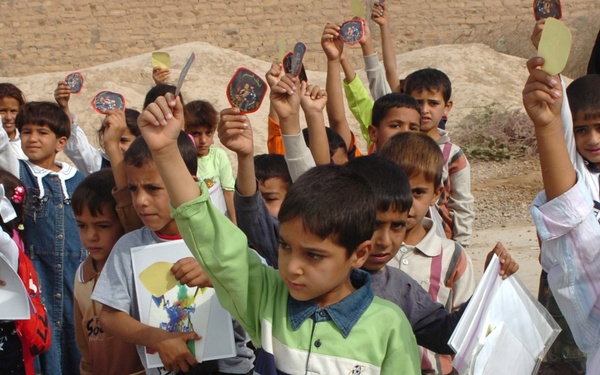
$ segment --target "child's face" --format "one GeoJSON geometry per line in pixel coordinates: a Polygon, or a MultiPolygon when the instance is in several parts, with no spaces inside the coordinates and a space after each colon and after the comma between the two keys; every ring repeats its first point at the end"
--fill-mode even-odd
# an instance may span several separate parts
{"type": "Polygon", "coordinates": [[[313,300],[319,307],[324,307],[340,301],[354,291],[349,275],[352,268],[360,268],[368,256],[370,249],[370,241],[365,241],[349,258],[345,248],[333,241],[330,237],[323,239],[306,230],[300,217],[281,223],[280,234],[279,259],[279,271],[282,279],[287,286],[292,297],[300,301],[306,301],[313,300]]]}
{"type": "Polygon", "coordinates": [[[274,177],[259,181],[259,189],[262,197],[268,209],[271,216],[277,217],[282,203],[288,191],[288,187],[285,181],[279,177],[274,177]]]}
{"type": "Polygon", "coordinates": [[[10,139],[14,139],[16,135],[15,119],[18,113],[19,109],[19,102],[15,98],[11,97],[4,97],[0,99],[0,118],[1,116],[3,126],[7,133],[10,139]]]}
{"type": "Polygon", "coordinates": [[[202,157],[208,155],[210,150],[210,146],[214,143],[214,133],[212,129],[208,127],[197,127],[190,131],[189,133],[194,139],[198,156],[202,157]]]}
{"type": "Polygon", "coordinates": [[[124,230],[118,218],[114,209],[108,205],[102,205],[102,212],[95,216],[91,214],[87,206],[84,206],[80,215],[76,215],[77,223],[81,240],[83,245],[88,251],[95,262],[96,270],[99,271],[103,266],[117,240],[124,234],[124,230]]]}
{"type": "Polygon", "coordinates": [[[25,154],[33,164],[49,169],[54,169],[55,155],[62,150],[67,142],[67,137],[59,137],[52,131],[48,125],[42,125],[26,124],[22,127],[21,134],[21,145],[25,154]]]}
{"type": "Polygon", "coordinates": [[[584,113],[579,113],[573,117],[573,129],[577,152],[587,160],[597,166],[600,165],[600,116],[591,116],[587,119],[584,113]]]}
{"type": "Polygon", "coordinates": [[[363,266],[367,271],[374,272],[383,268],[397,253],[401,246],[405,236],[408,216],[408,211],[401,212],[394,209],[386,211],[378,211],[375,230],[371,240],[373,249],[363,266]]]}
{"type": "Polygon", "coordinates": [[[369,128],[370,139],[375,143],[377,150],[381,150],[385,142],[390,138],[396,134],[411,131],[419,131],[421,119],[420,114],[414,108],[398,107],[389,109],[384,117],[381,121],[378,128],[372,125],[369,128]]]}
{"type": "Polygon", "coordinates": [[[155,231],[164,236],[176,236],[180,235],[175,222],[170,216],[169,197],[162,179],[159,174],[155,164],[151,161],[147,161],[139,168],[129,164],[125,164],[125,169],[128,181],[128,186],[131,192],[133,205],[136,212],[146,227],[151,230],[155,231]]]}
{"type": "Polygon", "coordinates": [[[441,91],[439,90],[434,91],[424,90],[420,92],[415,91],[409,94],[414,98],[415,98],[421,107],[421,124],[420,128],[421,132],[428,133],[434,130],[436,130],[443,116],[448,114],[452,107],[452,101],[445,102],[441,91]]]}
{"type": "Polygon", "coordinates": [[[123,154],[128,150],[131,144],[136,138],[131,132],[127,127],[120,138],[119,145],[120,149],[123,154]]]}
{"type": "Polygon", "coordinates": [[[413,203],[409,212],[407,223],[407,231],[409,232],[422,226],[422,221],[428,212],[430,206],[434,205],[438,200],[443,188],[441,185],[435,190],[433,181],[427,181],[423,173],[419,173],[409,178],[413,200],[413,203]]]}

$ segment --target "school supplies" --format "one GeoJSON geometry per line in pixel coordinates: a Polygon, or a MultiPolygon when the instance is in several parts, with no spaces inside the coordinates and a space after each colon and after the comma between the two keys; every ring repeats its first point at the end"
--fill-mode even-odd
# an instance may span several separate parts
{"type": "Polygon", "coordinates": [[[9,264],[4,255],[0,254],[0,279],[4,281],[6,285],[0,287],[0,320],[25,320],[29,319],[32,306],[30,299],[21,279],[15,270],[9,264]]]}
{"type": "Polygon", "coordinates": [[[90,104],[95,111],[100,114],[105,114],[106,111],[113,109],[118,109],[124,112],[126,105],[125,99],[122,94],[110,91],[100,91],[92,100],[90,104]]]}
{"type": "Polygon", "coordinates": [[[178,80],[177,87],[176,85],[175,97],[177,97],[178,96],[184,81],[184,80],[196,58],[196,54],[193,52],[190,56],[186,64],[182,70],[178,80]]]}
{"type": "Polygon", "coordinates": [[[544,64],[542,70],[551,75],[560,74],[566,66],[570,54],[572,37],[570,31],[563,22],[553,18],[548,18],[545,23],[544,27],[538,47],[538,55],[544,58],[544,64]]]}
{"type": "Polygon", "coordinates": [[[364,35],[364,21],[361,19],[352,19],[354,20],[347,21],[343,23],[340,29],[340,39],[345,43],[351,46],[353,46],[360,42],[360,41],[364,35]]]}
{"type": "MultiPolygon", "coordinates": [[[[284,70],[286,74],[292,73],[292,64],[293,54],[294,53],[290,52],[284,57],[283,62],[283,64],[284,70]]],[[[303,62],[298,76],[301,81],[308,81],[308,79],[305,68],[303,62]]]]}
{"type": "Polygon", "coordinates": [[[73,94],[77,94],[81,92],[83,86],[84,80],[83,75],[77,71],[66,76],[65,81],[69,87],[71,93],[73,94]]]}
{"type": "Polygon", "coordinates": [[[157,67],[165,69],[169,69],[171,61],[169,53],[165,52],[153,52],[152,55],[152,65],[153,67],[157,67]]]}
{"type": "Polygon", "coordinates": [[[258,75],[246,68],[241,68],[237,69],[227,86],[226,93],[229,104],[240,109],[240,113],[251,113],[258,110],[266,94],[266,83],[258,75]]]}
{"type": "Polygon", "coordinates": [[[533,4],[533,8],[534,14],[536,21],[542,19],[550,18],[561,19],[562,17],[562,9],[560,0],[534,0],[533,4]]]}

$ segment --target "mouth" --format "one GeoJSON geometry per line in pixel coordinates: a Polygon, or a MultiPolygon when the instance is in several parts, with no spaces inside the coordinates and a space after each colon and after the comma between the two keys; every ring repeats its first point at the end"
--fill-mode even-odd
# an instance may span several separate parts
{"type": "Polygon", "coordinates": [[[372,254],[368,257],[373,261],[379,263],[383,263],[383,262],[387,263],[387,262],[390,258],[390,254],[388,253],[382,253],[378,254],[372,254]]]}
{"type": "Polygon", "coordinates": [[[289,289],[297,291],[297,290],[301,290],[305,287],[304,286],[303,284],[296,283],[289,280],[286,280],[286,283],[289,289]]]}

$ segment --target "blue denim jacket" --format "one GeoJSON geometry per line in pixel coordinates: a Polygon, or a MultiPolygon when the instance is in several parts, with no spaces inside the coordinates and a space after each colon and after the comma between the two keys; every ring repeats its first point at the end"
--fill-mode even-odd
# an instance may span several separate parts
{"type": "Polygon", "coordinates": [[[76,270],[87,254],[81,243],[75,216],[70,204],[70,198],[77,185],[83,180],[84,176],[70,165],[63,164],[60,172],[52,172],[25,161],[20,161],[20,178],[24,182],[27,192],[27,197],[24,241],[27,254],[31,259],[38,274],[42,292],[42,300],[47,309],[52,333],[52,343],[49,351],[40,357],[41,369],[44,374],[78,374],[81,355],[75,341],[73,288],[76,270]]]}

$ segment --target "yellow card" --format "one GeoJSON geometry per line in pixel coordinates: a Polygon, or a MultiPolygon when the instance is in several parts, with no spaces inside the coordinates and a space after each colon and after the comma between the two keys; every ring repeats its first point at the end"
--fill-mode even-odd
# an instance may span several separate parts
{"type": "Polygon", "coordinates": [[[286,42],[285,37],[282,36],[279,41],[278,47],[279,55],[279,61],[283,61],[284,58],[286,54],[286,42]]]}
{"type": "Polygon", "coordinates": [[[352,15],[355,17],[359,18],[364,19],[365,15],[365,12],[364,7],[361,0],[351,0],[351,5],[352,15]]]}
{"type": "Polygon", "coordinates": [[[176,286],[177,282],[176,278],[172,275],[170,271],[173,266],[172,263],[161,261],[153,264],[141,272],[139,277],[141,282],[148,291],[155,297],[160,297],[176,286]]]}
{"type": "Polygon", "coordinates": [[[166,69],[170,67],[170,57],[169,53],[165,52],[153,52],[152,55],[152,66],[155,67],[159,67],[164,68],[166,69]]]}
{"type": "Polygon", "coordinates": [[[570,54],[572,37],[570,31],[564,23],[554,18],[547,18],[538,47],[538,55],[544,58],[545,62],[541,69],[550,75],[554,75],[562,72],[566,65],[570,54]]]}

